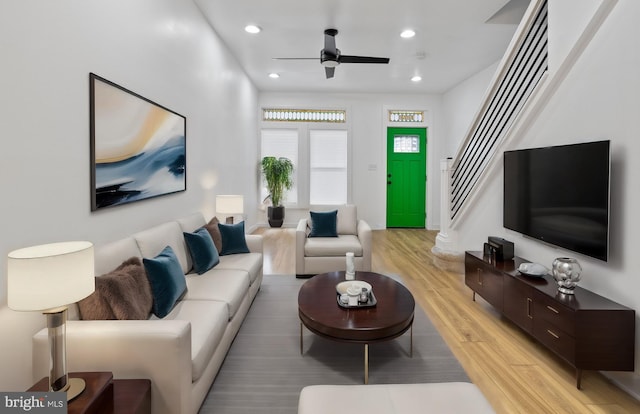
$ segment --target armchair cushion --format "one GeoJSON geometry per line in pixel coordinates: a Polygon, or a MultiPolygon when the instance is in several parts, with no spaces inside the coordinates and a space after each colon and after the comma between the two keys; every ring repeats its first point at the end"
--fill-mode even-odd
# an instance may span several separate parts
{"type": "MultiPolygon", "coordinates": [[[[358,222],[356,205],[350,204],[344,204],[342,205],[319,205],[313,206],[313,211],[318,212],[332,212],[333,210],[337,210],[336,221],[336,230],[338,235],[353,235],[357,234],[357,226],[358,222]]],[[[307,218],[308,225],[311,225],[312,221],[311,212],[307,218]]]]}
{"type": "Polygon", "coordinates": [[[363,252],[362,243],[358,240],[357,236],[351,235],[342,235],[336,238],[311,238],[306,241],[304,248],[304,255],[307,257],[318,257],[341,256],[345,256],[347,252],[353,252],[356,257],[362,256],[363,252]]]}
{"type": "Polygon", "coordinates": [[[338,208],[337,223],[337,227],[338,234],[343,235],[357,235],[357,225],[358,221],[357,216],[357,210],[355,205],[347,204],[349,205],[340,205],[338,208]]]}
{"type": "Polygon", "coordinates": [[[337,216],[338,210],[326,212],[316,212],[312,211],[310,212],[311,220],[311,231],[308,237],[338,237],[337,228],[337,216]]]}

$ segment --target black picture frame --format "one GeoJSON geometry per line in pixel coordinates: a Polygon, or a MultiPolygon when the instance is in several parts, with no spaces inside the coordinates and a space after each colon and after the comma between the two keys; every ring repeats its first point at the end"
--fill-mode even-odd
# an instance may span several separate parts
{"type": "Polygon", "coordinates": [[[130,203],[160,196],[186,191],[186,117],[175,112],[119,85],[90,72],[90,134],[91,186],[91,211],[130,203]]]}

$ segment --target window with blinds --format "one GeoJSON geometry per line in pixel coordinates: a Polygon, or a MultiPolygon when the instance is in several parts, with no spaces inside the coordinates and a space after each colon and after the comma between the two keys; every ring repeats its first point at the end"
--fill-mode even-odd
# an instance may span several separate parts
{"type": "MultiPolygon", "coordinates": [[[[298,201],[298,189],[297,185],[298,181],[298,130],[292,129],[261,129],[261,159],[266,156],[285,157],[291,160],[294,166],[293,181],[293,187],[287,191],[283,200],[284,204],[296,204],[298,201]]],[[[268,194],[266,184],[263,180],[261,188],[261,199],[267,198],[268,194]]]]}
{"type": "Polygon", "coordinates": [[[341,204],[347,203],[348,194],[348,146],[346,130],[309,130],[310,146],[310,205],[341,204]]]}

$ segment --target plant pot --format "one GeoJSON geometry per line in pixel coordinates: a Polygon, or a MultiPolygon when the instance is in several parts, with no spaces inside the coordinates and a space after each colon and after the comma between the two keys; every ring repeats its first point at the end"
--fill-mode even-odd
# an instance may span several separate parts
{"type": "Polygon", "coordinates": [[[284,206],[269,206],[267,213],[269,225],[272,227],[280,227],[283,225],[285,213],[285,209],[284,206]]]}

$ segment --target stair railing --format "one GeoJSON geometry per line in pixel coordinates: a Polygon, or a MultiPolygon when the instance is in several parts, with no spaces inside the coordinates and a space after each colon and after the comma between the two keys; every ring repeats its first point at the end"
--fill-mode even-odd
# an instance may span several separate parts
{"type": "Polygon", "coordinates": [[[529,6],[504,57],[501,62],[481,105],[452,163],[450,198],[450,213],[453,223],[472,192],[482,174],[513,123],[540,81],[548,70],[547,26],[548,0],[533,0],[529,6]]]}

